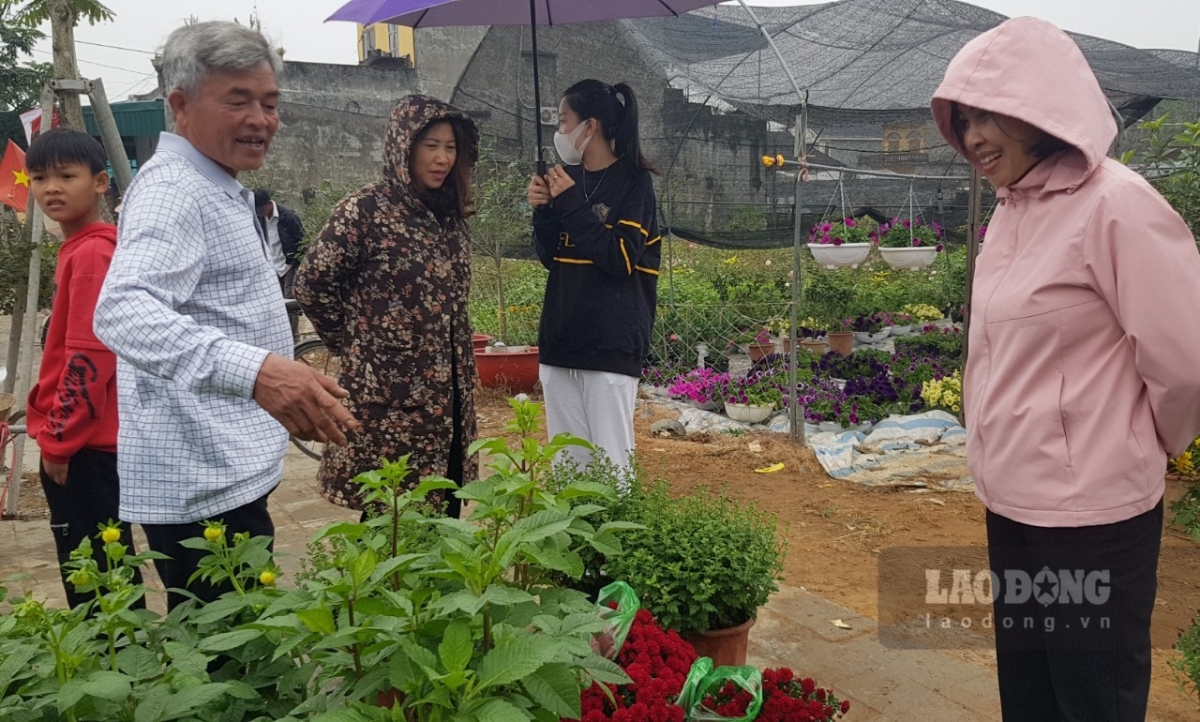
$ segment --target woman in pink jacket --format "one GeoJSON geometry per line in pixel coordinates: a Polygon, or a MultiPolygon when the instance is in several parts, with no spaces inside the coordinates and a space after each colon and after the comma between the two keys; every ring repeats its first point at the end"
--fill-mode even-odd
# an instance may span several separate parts
{"type": "Polygon", "coordinates": [[[952,61],[932,101],[933,114],[944,137],[995,186],[1000,204],[991,222],[975,276],[964,397],[970,466],[978,494],[986,506],[1000,690],[1004,720],[1141,721],[1146,714],[1151,662],[1150,620],[1156,594],[1166,459],[1183,451],[1200,429],[1200,337],[1187,331],[1200,309],[1200,254],[1184,221],[1142,177],[1106,156],[1118,130],[1108,103],[1083,54],[1067,35],[1045,21],[1023,17],[1008,21],[968,43],[952,61]]]}

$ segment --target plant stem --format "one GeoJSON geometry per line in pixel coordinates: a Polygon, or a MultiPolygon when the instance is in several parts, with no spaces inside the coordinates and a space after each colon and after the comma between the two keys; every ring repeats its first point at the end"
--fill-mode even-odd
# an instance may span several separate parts
{"type": "Polygon", "coordinates": [[[490,651],[492,647],[492,636],[490,612],[490,604],[486,604],[483,610],[483,643],[485,652],[490,651]]]}
{"type": "MultiPolygon", "coordinates": [[[[363,674],[363,670],[361,662],[361,651],[358,641],[355,641],[351,648],[352,656],[354,660],[354,664],[356,675],[361,678],[363,674]]],[[[355,624],[354,606],[355,597],[350,595],[347,599],[348,618],[350,626],[354,628],[355,624]]]]}

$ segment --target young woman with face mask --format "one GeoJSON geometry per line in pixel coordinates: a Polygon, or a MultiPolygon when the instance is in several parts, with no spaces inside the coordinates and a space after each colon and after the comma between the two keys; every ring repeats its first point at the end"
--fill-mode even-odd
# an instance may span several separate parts
{"type": "Polygon", "coordinates": [[[968,459],[976,491],[985,505],[1001,707],[1004,722],[1109,722],[1145,720],[1151,679],[1151,616],[1155,603],[1167,458],[1183,451],[1200,430],[1200,382],[1193,366],[1200,353],[1200,338],[1186,331],[1200,306],[1200,256],[1187,225],[1145,179],[1106,154],[1118,131],[1109,104],[1083,54],[1069,36],[1047,22],[1027,17],[1008,21],[970,41],[951,62],[932,100],[933,114],[946,141],[995,186],[999,200],[974,277],[968,360],[963,379],[968,459]]]}
{"type": "MultiPolygon", "coordinates": [[[[656,202],[651,175],[656,171],[641,153],[636,99],[630,86],[588,79],[569,87],[559,105],[560,125],[554,144],[563,163],[552,167],[545,177],[534,176],[528,187],[528,201],[534,208],[535,251],[549,273],[539,332],[540,377],[545,397],[549,435],[568,432],[590,441],[620,469],[629,469],[634,448],[633,413],[637,385],[648,350],[654,319],[661,244],[656,221],[656,202]]],[[[582,466],[590,462],[593,455],[574,447],[565,453],[582,466]]]]}

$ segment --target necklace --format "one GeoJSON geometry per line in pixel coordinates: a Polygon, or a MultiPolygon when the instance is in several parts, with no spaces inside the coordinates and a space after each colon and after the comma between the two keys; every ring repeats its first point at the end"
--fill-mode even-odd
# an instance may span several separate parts
{"type": "Polygon", "coordinates": [[[611,165],[606,167],[595,187],[593,188],[591,193],[588,193],[586,188],[587,182],[587,172],[585,167],[583,170],[583,175],[585,203],[590,202],[591,198],[594,196],[601,186],[606,176],[608,169],[612,167],[611,165]]]}

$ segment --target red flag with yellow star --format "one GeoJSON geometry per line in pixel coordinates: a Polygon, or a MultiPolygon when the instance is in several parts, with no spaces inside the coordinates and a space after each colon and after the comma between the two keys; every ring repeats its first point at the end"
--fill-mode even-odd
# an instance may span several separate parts
{"type": "Polygon", "coordinates": [[[25,153],[10,139],[7,143],[7,147],[0,165],[0,202],[13,208],[20,213],[26,213],[30,186],[30,180],[25,168],[25,153]]]}

